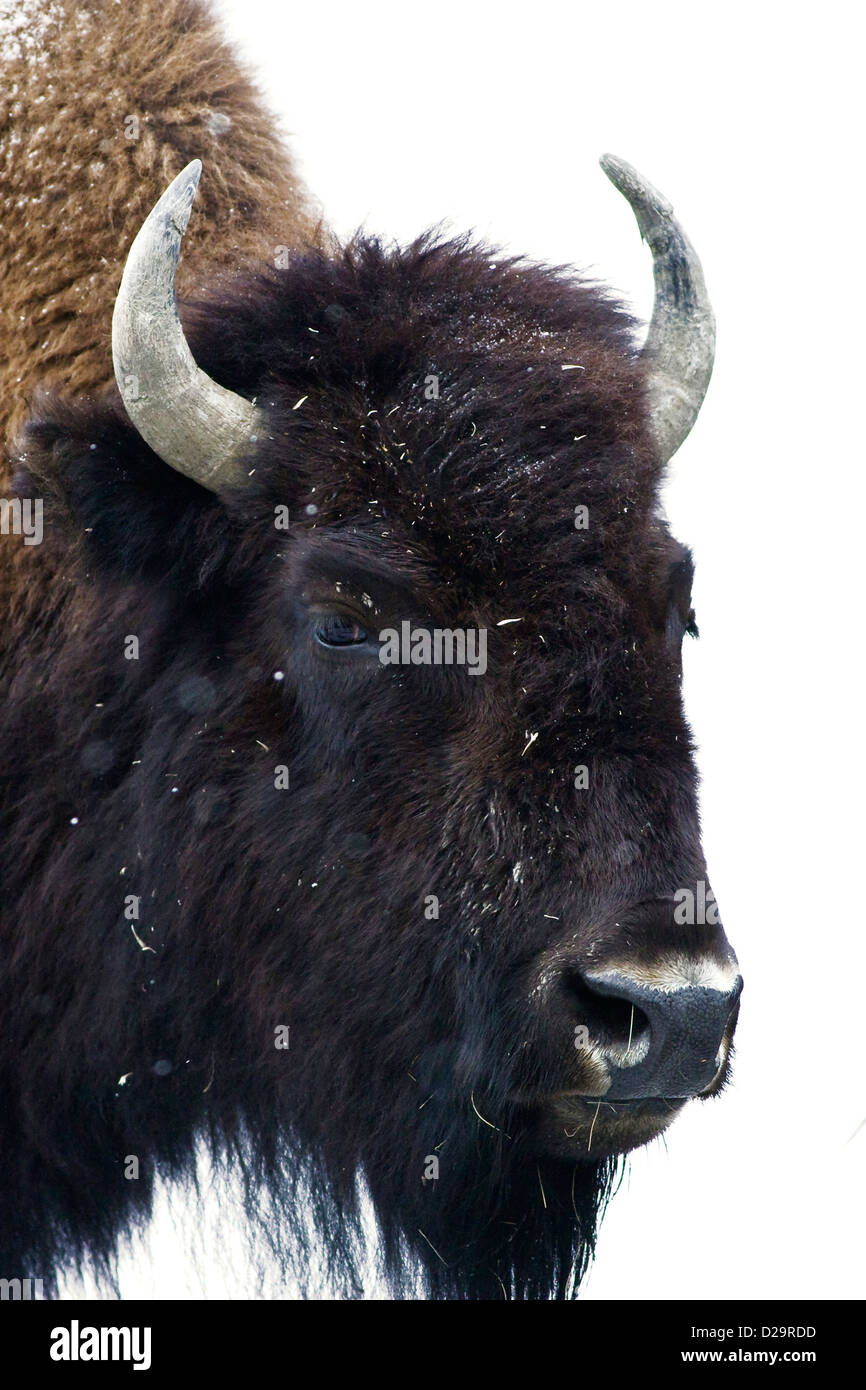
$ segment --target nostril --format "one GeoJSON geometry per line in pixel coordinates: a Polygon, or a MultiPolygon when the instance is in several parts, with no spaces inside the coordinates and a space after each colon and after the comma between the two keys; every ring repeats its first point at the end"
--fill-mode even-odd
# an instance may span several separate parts
{"type": "Polygon", "coordinates": [[[627,998],[612,993],[598,993],[579,973],[567,976],[567,986],[578,1026],[585,1025],[587,1032],[587,1041],[600,1046],[607,1052],[615,1055],[622,1065],[626,1055],[634,1064],[647,1054],[650,1034],[649,1018],[639,1006],[627,998]]]}
{"type": "Polygon", "coordinates": [[[596,1028],[608,1029],[601,1053],[612,1074],[606,1097],[611,1100],[653,1095],[675,1098],[702,1094],[716,1080],[725,1061],[725,1037],[730,1035],[741,985],[739,975],[722,975],[717,965],[711,975],[707,962],[678,961],[664,973],[657,965],[655,973],[661,984],[651,983],[620,970],[569,978],[569,986],[579,999],[578,1008],[593,1018],[596,1028]],[[627,1048],[624,1043],[623,1029],[634,1008],[633,1034],[636,1026],[641,1030],[627,1048]],[[712,985],[703,983],[709,974],[712,985]]]}

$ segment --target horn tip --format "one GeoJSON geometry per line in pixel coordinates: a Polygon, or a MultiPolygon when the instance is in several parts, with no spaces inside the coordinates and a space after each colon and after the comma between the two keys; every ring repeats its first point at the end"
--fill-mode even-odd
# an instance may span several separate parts
{"type": "Polygon", "coordinates": [[[176,189],[180,194],[188,191],[193,197],[199,185],[203,167],[202,162],[199,158],[195,158],[186,165],[179,173],[169,186],[167,193],[176,189]]]}
{"type": "Polygon", "coordinates": [[[606,176],[618,187],[624,182],[637,180],[637,172],[632,165],[620,157],[610,152],[604,152],[599,159],[599,164],[606,176]]]}
{"type": "Polygon", "coordinates": [[[163,219],[174,224],[180,236],[186,230],[202,172],[202,161],[197,158],[189,162],[176,176],[165,190],[153,210],[154,220],[163,219]]]}
{"type": "Polygon", "coordinates": [[[670,217],[674,211],[671,202],[626,160],[612,153],[604,153],[598,161],[607,177],[632,206],[644,235],[651,220],[670,217]]]}

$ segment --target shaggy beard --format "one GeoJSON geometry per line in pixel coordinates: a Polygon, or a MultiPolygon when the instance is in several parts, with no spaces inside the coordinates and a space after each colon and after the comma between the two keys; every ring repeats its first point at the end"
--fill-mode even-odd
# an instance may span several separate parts
{"type": "MultiPolygon", "coordinates": [[[[392,1211],[378,1217],[369,1185],[360,1180],[349,1191],[329,1183],[314,1163],[285,1154],[279,1174],[264,1175],[260,1158],[215,1162],[201,1147],[196,1179],[157,1184],[153,1226],[143,1214],[134,1224],[141,1234],[117,1253],[113,1248],[59,1251],[59,1278],[43,1278],[45,1296],[69,1299],[111,1297],[216,1297],[280,1299],[520,1300],[574,1299],[593,1252],[596,1222],[609,1192],[614,1164],[567,1164],[529,1158],[524,1169],[499,1174],[496,1181],[479,1167],[471,1203],[461,1182],[456,1198],[442,1183],[425,1185],[421,1200],[410,1192],[402,1220],[392,1211]],[[185,1293],[138,1292],[152,1274],[155,1291],[166,1255],[153,1259],[152,1235],[169,1230],[185,1269],[185,1293]]],[[[45,1270],[44,1260],[25,1266],[45,1270]]]]}
{"type": "Polygon", "coordinates": [[[492,1166],[474,1134],[467,1137],[454,1179],[428,1183],[418,1197],[407,1193],[406,1213],[399,1222],[380,1216],[383,1208],[371,1187],[382,1235],[386,1277],[394,1297],[410,1297],[413,1277],[420,1278],[424,1296],[432,1299],[561,1300],[574,1297],[593,1253],[598,1220],[612,1188],[616,1165],[610,1163],[576,1164],[538,1158],[522,1149],[519,1139],[509,1157],[500,1152],[492,1166]]]}
{"type": "Polygon", "coordinates": [[[574,1298],[594,1252],[598,1223],[615,1185],[622,1161],[572,1162],[538,1156],[515,1114],[508,1133],[482,1125],[473,1109],[462,1115],[451,1106],[447,1139],[442,1142],[443,1124],[431,1114],[419,1128],[416,1159],[401,1169],[395,1164],[393,1146],[367,1158],[361,1173],[334,1172],[320,1156],[299,1159],[299,1145],[285,1139],[276,1151],[252,1153],[249,1145],[235,1155],[243,1170],[246,1214],[253,1228],[261,1233],[283,1279],[307,1297],[369,1298],[384,1290],[395,1299],[470,1300],[564,1300],[574,1298]],[[434,1153],[434,1135],[442,1158],[439,1178],[422,1181],[426,1158],[434,1153]]]}
{"type": "Polygon", "coordinates": [[[328,1074],[321,1065],[311,1070],[305,1089],[307,1105],[296,1091],[283,1114],[249,1114],[247,1133],[257,1135],[254,1165],[249,1167],[250,1145],[234,1146],[245,1161],[249,1211],[285,1272],[313,1298],[322,1287],[345,1298],[365,1298],[372,1285],[398,1299],[495,1300],[563,1300],[575,1297],[594,1252],[598,1225],[622,1168],[622,1158],[572,1161],[543,1154],[532,1112],[508,1100],[528,1080],[520,1048],[505,1056],[493,1039],[519,1035],[512,1011],[497,995],[495,977],[469,969],[460,991],[462,1022],[446,1042],[423,1050],[410,1073],[417,1089],[408,1090],[405,1075],[370,1074],[323,1106],[321,1084],[314,1102],[313,1073],[328,1074]],[[262,1147],[262,1136],[282,1135],[275,1145],[262,1147]],[[439,1175],[425,1177],[435,1156],[439,1175]]]}
{"type": "MultiPolygon", "coordinates": [[[[154,1192],[148,1170],[187,1185],[193,1202],[213,1190],[211,1202],[202,1204],[203,1226],[218,1205],[217,1222],[237,1242],[240,1215],[250,1277],[246,1297],[563,1300],[574,1297],[594,1251],[597,1226],[617,1174],[617,1160],[571,1161],[542,1154],[530,1111],[508,1101],[516,1093],[550,1089],[525,1071],[526,1049],[496,1047],[495,1038],[519,1037],[515,1007],[505,1006],[496,988],[497,972],[467,971],[460,984],[461,1015],[438,1034],[448,1040],[421,1050],[407,1076],[406,1063],[421,1041],[376,1066],[356,1057],[338,1085],[334,1054],[296,1052],[290,1074],[275,1072],[241,1088],[232,1077],[209,1093],[209,1112],[192,1142],[187,1136],[188,1096],[157,1092],[173,1107],[177,1141],[168,1152],[163,1143],[171,1127],[161,1111],[152,1122],[163,1142],[132,1193],[111,1163],[75,1190],[98,1195],[98,1222],[90,1209],[74,1222],[68,1196],[58,1220],[32,1267],[44,1272],[59,1249],[61,1266],[84,1259],[104,1287],[119,1293],[114,1246],[119,1231],[147,1227],[154,1192]],[[439,1160],[438,1176],[424,1180],[432,1156],[439,1160]],[[224,1181],[230,1202],[216,1196],[224,1181]]],[[[203,1269],[224,1244],[197,1242],[203,1269]]]]}

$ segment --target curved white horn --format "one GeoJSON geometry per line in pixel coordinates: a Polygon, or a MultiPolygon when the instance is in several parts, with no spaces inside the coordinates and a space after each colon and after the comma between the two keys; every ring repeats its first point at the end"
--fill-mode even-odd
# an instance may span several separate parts
{"type": "Polygon", "coordinates": [[[600,161],[603,171],[632,206],[642,235],[652,252],[655,284],[655,304],[643,353],[650,361],[649,392],[652,427],[661,458],[665,462],[674,454],[693,426],[705,396],[713,368],[715,345],[715,323],[699,258],[674,215],[671,204],[627,162],[608,153],[600,161]]]}
{"type": "Polygon", "coordinates": [[[143,223],[130,249],[113,313],[112,342],[115,377],[127,414],[142,437],[167,464],[212,491],[244,482],[245,475],[238,461],[254,441],[261,424],[261,415],[252,402],[220,386],[196,365],[179,321],[175,292],[175,278],[181,239],[186,229],[203,165],[196,158],[174,179],[143,223]]]}

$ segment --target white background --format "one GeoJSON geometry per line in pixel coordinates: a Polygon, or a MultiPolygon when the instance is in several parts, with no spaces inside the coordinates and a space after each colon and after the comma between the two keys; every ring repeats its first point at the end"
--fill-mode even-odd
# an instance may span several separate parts
{"type": "MultiPolygon", "coordinates": [[[[670,197],[702,257],[719,324],[718,364],[700,421],[675,461],[665,499],[672,527],[697,553],[695,602],[703,639],[686,646],[686,704],[700,745],[705,843],[712,881],[746,979],[733,1088],[715,1103],[691,1107],[661,1142],[629,1159],[629,1174],[602,1227],[598,1258],[584,1290],[585,1298],[862,1297],[866,1139],[863,1055],[866,960],[861,899],[863,452],[860,417],[863,388],[862,42],[852,5],[641,3],[495,5],[478,2],[289,4],[281,0],[220,0],[228,28],[251,60],[329,223],[344,237],[359,225],[404,240],[443,218],[533,258],[590,268],[646,315],[651,307],[651,268],[630,211],[596,166],[608,148],[632,161],[670,197]]],[[[160,1298],[181,1293],[167,1222],[162,1221],[155,1279],[160,1298]]],[[[124,1291],[145,1293],[140,1265],[124,1291]]]]}

